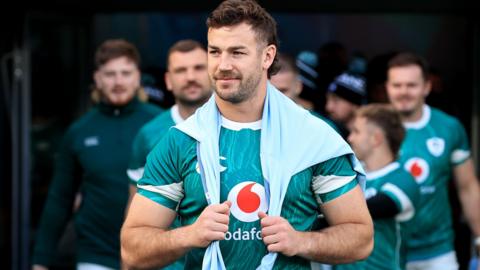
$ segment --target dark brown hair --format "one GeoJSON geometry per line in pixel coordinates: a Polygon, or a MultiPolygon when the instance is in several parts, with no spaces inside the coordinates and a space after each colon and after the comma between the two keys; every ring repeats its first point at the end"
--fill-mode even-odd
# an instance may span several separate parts
{"type": "MultiPolygon", "coordinates": [[[[272,16],[254,0],[226,0],[219,5],[208,17],[206,23],[208,28],[219,28],[225,26],[233,26],[244,22],[251,26],[253,31],[257,34],[257,41],[264,42],[268,45],[274,45],[278,48],[278,43],[276,23],[272,16]]],[[[274,59],[274,60],[268,71],[268,77],[275,74],[279,70],[277,54],[274,59]]]]}
{"type": "Polygon", "coordinates": [[[421,69],[422,75],[425,80],[428,80],[429,70],[428,64],[426,60],[423,58],[415,54],[408,52],[403,52],[396,54],[388,63],[388,69],[390,69],[396,67],[404,67],[413,65],[417,66],[421,69]]]}
{"type": "Polygon", "coordinates": [[[178,41],[171,46],[167,54],[167,67],[168,69],[170,55],[174,53],[175,52],[180,52],[184,53],[192,51],[196,49],[200,49],[206,52],[206,50],[204,46],[200,43],[194,40],[188,39],[184,39],[186,40],[182,40],[178,41]]]}
{"type": "Polygon", "coordinates": [[[362,117],[366,118],[368,122],[373,124],[377,126],[382,129],[391,151],[396,159],[398,156],[398,152],[405,136],[405,131],[399,114],[391,105],[387,104],[374,103],[372,104],[366,105],[359,108],[356,112],[356,117],[362,117]]]}
{"type": "Polygon", "coordinates": [[[140,56],[138,51],[136,47],[132,44],[125,40],[121,39],[110,39],[112,40],[107,40],[102,43],[98,48],[95,55],[95,63],[96,69],[100,68],[103,65],[109,61],[121,57],[126,57],[136,64],[139,69],[140,65],[140,56]]]}

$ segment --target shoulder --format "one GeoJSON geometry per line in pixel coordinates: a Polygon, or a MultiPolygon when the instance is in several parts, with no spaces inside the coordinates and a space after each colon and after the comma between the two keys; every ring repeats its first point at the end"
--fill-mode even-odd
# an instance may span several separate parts
{"type": "Polygon", "coordinates": [[[442,111],[436,108],[430,107],[431,111],[431,120],[430,122],[435,125],[439,125],[444,126],[448,128],[452,128],[462,126],[460,122],[457,118],[442,111]]]}
{"type": "Polygon", "coordinates": [[[160,130],[167,129],[173,125],[171,119],[170,114],[170,110],[167,110],[162,112],[158,115],[143,125],[140,131],[140,133],[148,133],[157,132],[160,130]]]}
{"type": "Polygon", "coordinates": [[[153,116],[155,116],[159,114],[164,111],[163,109],[155,105],[148,103],[141,102],[138,107],[138,111],[153,116]]]}
{"type": "Polygon", "coordinates": [[[80,117],[77,119],[69,126],[67,130],[67,134],[73,134],[81,131],[85,129],[86,128],[90,128],[93,123],[99,121],[99,118],[100,114],[97,108],[93,107],[80,117]]]}
{"type": "Polygon", "coordinates": [[[419,187],[414,177],[403,168],[403,166],[400,166],[400,167],[394,170],[387,175],[386,176],[386,183],[388,183],[392,184],[396,186],[404,192],[410,197],[414,197],[418,196],[419,192],[419,187]]]}
{"type": "Polygon", "coordinates": [[[167,144],[170,146],[172,146],[180,151],[185,151],[190,148],[196,144],[196,140],[176,128],[169,128],[165,135],[165,136],[162,140],[164,145],[167,144]]]}

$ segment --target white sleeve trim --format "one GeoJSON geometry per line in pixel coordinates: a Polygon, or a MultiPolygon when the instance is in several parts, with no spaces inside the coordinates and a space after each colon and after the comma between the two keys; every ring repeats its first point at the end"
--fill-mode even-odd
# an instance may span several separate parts
{"type": "Polygon", "coordinates": [[[409,220],[413,217],[415,213],[415,209],[411,201],[405,193],[398,187],[397,186],[390,183],[385,183],[387,184],[383,185],[381,189],[393,193],[400,202],[401,206],[401,210],[399,214],[396,215],[396,220],[399,221],[405,221],[409,220]]]}
{"type": "Polygon", "coordinates": [[[451,163],[455,164],[460,163],[464,161],[468,158],[470,157],[470,152],[469,150],[457,149],[458,150],[454,150],[451,155],[451,163]]]}
{"type": "Polygon", "coordinates": [[[312,180],[312,188],[315,194],[324,194],[330,192],[339,188],[347,184],[351,181],[356,177],[356,175],[348,176],[326,175],[328,176],[319,175],[318,176],[314,176],[312,180]]]}
{"type": "Polygon", "coordinates": [[[141,167],[137,169],[127,169],[127,174],[130,179],[135,182],[138,182],[142,177],[144,173],[144,167],[141,167]]]}
{"type": "Polygon", "coordinates": [[[180,202],[183,199],[184,195],[183,185],[183,181],[179,183],[174,183],[167,185],[156,186],[150,185],[137,185],[138,188],[153,192],[161,195],[167,198],[176,202],[180,202]]]}

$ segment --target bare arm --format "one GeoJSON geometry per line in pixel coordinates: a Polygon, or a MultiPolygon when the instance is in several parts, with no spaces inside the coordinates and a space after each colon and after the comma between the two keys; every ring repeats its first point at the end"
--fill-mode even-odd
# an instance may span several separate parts
{"type": "Polygon", "coordinates": [[[197,247],[206,247],[211,241],[224,239],[226,231],[228,230],[228,220],[229,210],[231,203],[225,202],[221,204],[211,205],[204,210],[196,221],[191,225],[170,230],[167,229],[172,223],[177,214],[172,210],[137,194],[133,198],[127,218],[123,226],[121,234],[121,250],[123,262],[130,267],[143,269],[161,267],[169,264],[175,261],[191,249],[197,247]]]}
{"type": "MultiPolygon", "coordinates": [[[[461,164],[456,166],[453,171],[457,186],[458,193],[459,197],[465,217],[466,217],[471,229],[476,237],[480,236],[480,213],[479,209],[480,205],[480,186],[477,178],[475,175],[473,161],[470,159],[461,164]]],[[[480,251],[480,247],[476,248],[480,251]]]]}
{"type": "Polygon", "coordinates": [[[125,218],[127,217],[130,206],[134,196],[135,196],[137,192],[137,188],[136,185],[129,184],[129,196],[126,208],[125,209],[125,218]]]}
{"type": "Polygon", "coordinates": [[[281,217],[270,217],[260,212],[263,239],[269,251],[276,252],[280,252],[288,256],[298,255],[310,260],[332,264],[347,263],[366,258],[371,252],[373,248],[373,224],[362,192],[359,186],[358,186],[345,194],[323,205],[322,210],[330,224],[330,227],[321,231],[309,232],[305,232],[295,231],[287,221],[281,217]]]}

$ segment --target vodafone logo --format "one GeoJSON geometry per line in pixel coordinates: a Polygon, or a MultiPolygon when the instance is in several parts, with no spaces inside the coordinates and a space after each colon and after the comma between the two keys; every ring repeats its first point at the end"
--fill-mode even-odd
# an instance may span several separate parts
{"type": "Polygon", "coordinates": [[[429,174],[429,166],[427,162],[423,159],[416,157],[409,159],[405,164],[405,168],[415,179],[419,184],[423,183],[425,181],[429,174]]]}
{"type": "Polygon", "coordinates": [[[266,200],[265,191],[264,187],[260,184],[252,181],[247,181],[238,184],[231,189],[228,195],[228,200],[232,202],[230,210],[233,216],[239,220],[245,222],[252,222],[258,220],[258,212],[261,211],[265,212],[269,209],[266,200]]]}

